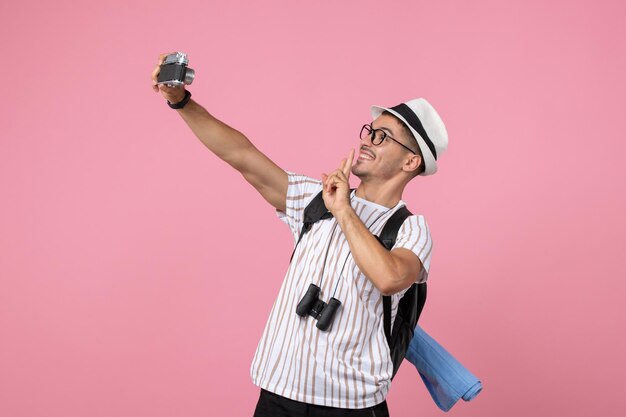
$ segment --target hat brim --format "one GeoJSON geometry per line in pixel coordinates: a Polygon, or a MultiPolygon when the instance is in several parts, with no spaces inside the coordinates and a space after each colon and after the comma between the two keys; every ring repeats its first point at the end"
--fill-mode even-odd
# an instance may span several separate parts
{"type": "Polygon", "coordinates": [[[411,131],[417,141],[425,163],[425,168],[424,172],[420,173],[421,176],[431,175],[437,172],[437,164],[435,159],[426,143],[419,133],[414,129],[411,126],[399,113],[392,109],[380,106],[372,105],[371,108],[371,114],[373,120],[377,118],[385,111],[389,112],[402,121],[411,131]]]}

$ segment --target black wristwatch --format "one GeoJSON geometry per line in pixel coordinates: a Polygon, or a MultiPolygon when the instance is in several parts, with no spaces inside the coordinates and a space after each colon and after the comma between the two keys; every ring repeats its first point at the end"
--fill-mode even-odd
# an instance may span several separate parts
{"type": "Polygon", "coordinates": [[[182,109],[189,101],[191,97],[191,95],[190,91],[186,90],[185,95],[182,101],[175,103],[171,103],[167,101],[168,106],[173,109],[182,109]]]}

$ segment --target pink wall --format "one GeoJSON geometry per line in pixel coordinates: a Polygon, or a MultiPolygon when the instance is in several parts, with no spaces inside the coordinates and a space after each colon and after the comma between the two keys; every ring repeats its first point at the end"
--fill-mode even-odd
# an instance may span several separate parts
{"type": "MultiPolygon", "coordinates": [[[[292,243],[289,232],[252,188],[235,172],[208,152],[150,86],[150,74],[160,52],[186,50],[198,76],[191,89],[195,98],[217,116],[244,132],[281,167],[314,176],[330,169],[356,144],[359,127],[369,119],[369,104],[393,105],[418,96],[426,97],[446,120],[451,142],[435,176],[418,179],[404,196],[413,211],[426,215],[435,243],[423,327],[482,379],[485,389],[473,402],[457,404],[450,413],[460,416],[625,416],[623,375],[626,370],[624,324],[626,205],[624,185],[626,66],[626,5],[622,1],[324,2],[212,2],[191,0],[181,3],[160,1],[58,2],[4,2],[0,8],[3,58],[0,169],[0,417],[251,416],[259,394],[248,373],[254,351],[287,266],[292,243]]],[[[387,400],[393,417],[441,415],[413,368],[404,364],[387,400]]]]}

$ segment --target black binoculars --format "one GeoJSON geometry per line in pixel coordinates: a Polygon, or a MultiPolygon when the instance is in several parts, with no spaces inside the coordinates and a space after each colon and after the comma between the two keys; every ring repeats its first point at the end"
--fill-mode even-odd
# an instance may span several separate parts
{"type": "Polygon", "coordinates": [[[336,312],[341,305],[340,301],[333,297],[326,303],[319,299],[320,288],[317,286],[311,283],[307,291],[297,306],[296,313],[302,317],[310,315],[319,321],[315,326],[320,330],[324,331],[328,330],[335,316],[336,312]]]}

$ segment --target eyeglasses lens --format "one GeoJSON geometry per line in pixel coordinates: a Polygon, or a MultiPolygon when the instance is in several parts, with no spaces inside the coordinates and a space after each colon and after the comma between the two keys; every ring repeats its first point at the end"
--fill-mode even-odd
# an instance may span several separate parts
{"type": "Polygon", "coordinates": [[[370,138],[373,145],[379,145],[383,141],[385,133],[380,130],[374,130],[371,126],[366,124],[362,128],[360,134],[360,138],[363,139],[370,138]]]}
{"type": "Polygon", "coordinates": [[[371,129],[369,125],[363,125],[363,126],[360,133],[360,138],[363,140],[370,136],[371,134],[371,129]]]}

